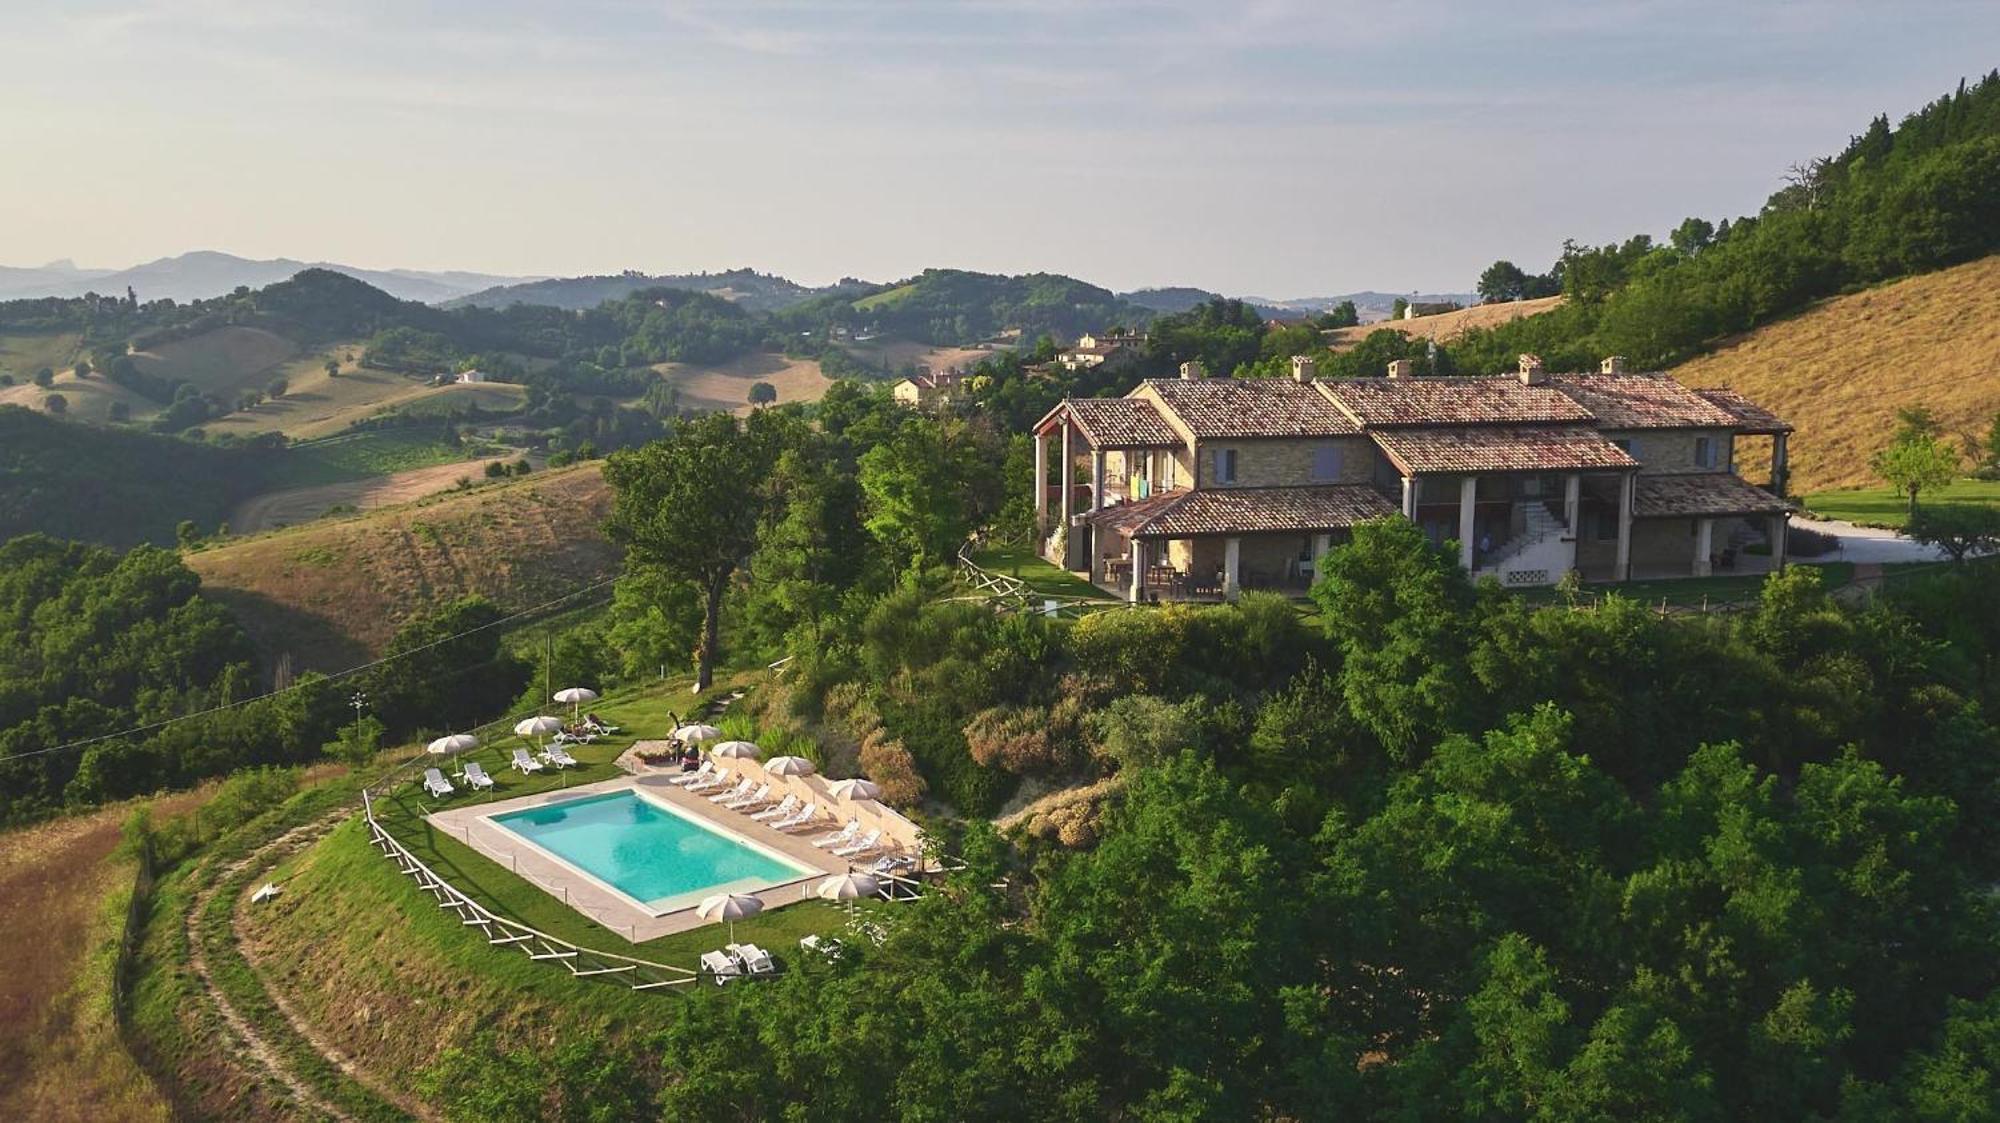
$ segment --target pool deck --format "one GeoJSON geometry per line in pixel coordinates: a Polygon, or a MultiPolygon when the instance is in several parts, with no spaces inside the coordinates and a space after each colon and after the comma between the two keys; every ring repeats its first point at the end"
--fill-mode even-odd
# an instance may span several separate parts
{"type": "Polygon", "coordinates": [[[783,833],[665,782],[668,774],[628,776],[515,798],[458,807],[432,813],[425,818],[436,829],[461,842],[635,943],[718,923],[697,917],[694,904],[657,916],[513,832],[490,821],[493,816],[590,796],[635,790],[733,834],[766,847],[818,872],[752,893],[771,908],[811,898],[815,885],[826,876],[848,872],[852,864],[811,845],[809,840],[826,834],[825,828],[794,835],[783,833]]]}

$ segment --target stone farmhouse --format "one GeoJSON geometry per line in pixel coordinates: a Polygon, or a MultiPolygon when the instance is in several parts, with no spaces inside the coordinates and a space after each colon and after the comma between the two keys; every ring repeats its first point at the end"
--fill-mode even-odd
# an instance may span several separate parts
{"type": "Polygon", "coordinates": [[[1401,514],[1437,542],[1455,541],[1463,567],[1511,586],[1551,585],[1571,571],[1596,582],[1782,568],[1790,507],[1784,499],[1788,424],[1729,389],[1690,389],[1659,373],[1629,373],[1615,356],[1595,374],[1548,374],[1537,357],[1523,354],[1518,375],[1499,377],[1415,377],[1407,359],[1391,364],[1386,378],[1320,380],[1307,356],[1294,358],[1292,379],[1210,378],[1193,362],[1177,378],[1145,381],[1122,399],[1064,399],[1035,425],[1035,487],[1045,557],[1133,600],[1232,598],[1245,587],[1303,591],[1326,551],[1364,521],[1401,514]],[[1775,479],[1757,487],[1733,471],[1738,439],[1770,438],[1775,479]]]}
{"type": "Polygon", "coordinates": [[[1137,361],[1148,339],[1144,333],[1112,331],[1098,335],[1084,334],[1074,346],[1059,353],[1056,360],[1066,369],[1072,371],[1108,365],[1113,366],[1137,361]]]}
{"type": "Polygon", "coordinates": [[[891,393],[894,400],[907,407],[925,412],[934,412],[949,409],[965,378],[965,373],[957,369],[918,373],[901,379],[892,385],[891,393]]]}

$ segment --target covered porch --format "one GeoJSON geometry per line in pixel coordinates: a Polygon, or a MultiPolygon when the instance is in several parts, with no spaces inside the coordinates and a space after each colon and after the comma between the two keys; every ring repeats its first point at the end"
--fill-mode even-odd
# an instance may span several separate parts
{"type": "Polygon", "coordinates": [[[1786,564],[1786,539],[1791,507],[1784,501],[1728,472],[1640,476],[1634,498],[1631,563],[1624,579],[1650,579],[1672,577],[1705,577],[1720,574],[1754,575],[1782,570],[1786,564]]]}
{"type": "Polygon", "coordinates": [[[1073,571],[1084,567],[1089,543],[1085,516],[1124,504],[1143,501],[1185,485],[1176,453],[1185,443],[1147,402],[1121,398],[1064,400],[1034,426],[1034,491],[1040,552],[1050,561],[1073,571]]]}

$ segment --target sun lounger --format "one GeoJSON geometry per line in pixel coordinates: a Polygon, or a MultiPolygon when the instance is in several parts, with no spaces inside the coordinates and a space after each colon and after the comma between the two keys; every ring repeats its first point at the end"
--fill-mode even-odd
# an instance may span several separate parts
{"type": "Polygon", "coordinates": [[[467,782],[475,788],[486,789],[491,789],[495,786],[495,782],[491,776],[486,773],[482,765],[477,762],[466,762],[464,766],[464,776],[467,782]]]}
{"type": "Polygon", "coordinates": [[[825,937],[814,934],[800,938],[799,944],[802,950],[816,954],[830,961],[836,961],[841,958],[844,948],[842,941],[834,937],[825,937]]]}
{"type": "Polygon", "coordinates": [[[815,847],[824,848],[841,846],[852,842],[862,829],[858,818],[848,820],[847,824],[839,830],[812,842],[815,847]]]}
{"type": "Polygon", "coordinates": [[[786,831],[810,826],[816,822],[819,816],[819,810],[816,803],[807,803],[804,807],[796,812],[774,820],[770,824],[775,830],[786,831]]]}
{"type": "Polygon", "coordinates": [[[752,820],[769,822],[781,819],[793,813],[800,806],[797,795],[788,794],[777,805],[755,812],[750,816],[752,820]]]}
{"type": "Polygon", "coordinates": [[[732,955],[725,951],[719,950],[703,953],[699,958],[701,972],[711,977],[719,987],[734,978],[741,977],[743,970],[742,964],[732,955]]]}
{"type": "Polygon", "coordinates": [[[530,756],[527,748],[513,748],[511,767],[524,773],[532,773],[542,771],[545,765],[530,756]]]}
{"type": "Polygon", "coordinates": [[[455,789],[438,768],[433,767],[425,770],[423,778],[423,786],[429,795],[440,798],[454,793],[455,789]]]}
{"type": "Polygon", "coordinates": [[[755,784],[754,778],[746,775],[742,777],[736,786],[723,792],[708,796],[711,802],[721,804],[738,799],[750,792],[755,784]]]}
{"type": "Polygon", "coordinates": [[[723,802],[722,806],[726,809],[742,811],[761,806],[770,802],[770,784],[764,783],[746,795],[723,802]]]}
{"type": "Polygon", "coordinates": [[[601,734],[608,735],[617,733],[622,731],[621,727],[609,724],[594,714],[586,714],[584,720],[585,725],[601,734]]]}
{"type": "Polygon", "coordinates": [[[590,744],[596,739],[593,733],[576,734],[565,731],[559,731],[551,739],[553,745],[584,744],[590,744]]]}
{"type": "Polygon", "coordinates": [[[686,786],[683,790],[693,793],[705,793],[727,787],[733,777],[726,768],[718,768],[707,778],[686,786]]]}
{"type": "Polygon", "coordinates": [[[566,749],[559,745],[551,745],[542,755],[541,759],[552,766],[561,767],[574,767],[579,763],[566,749]]]}
{"type": "Polygon", "coordinates": [[[911,869],[916,865],[916,859],[909,855],[890,853],[882,856],[868,866],[865,872],[878,876],[899,874],[911,869]]]}
{"type": "Polygon", "coordinates": [[[704,760],[697,770],[683,773],[667,778],[666,783],[676,786],[690,786],[710,778],[716,768],[713,761],[704,760]]]}
{"type": "Polygon", "coordinates": [[[830,853],[837,857],[850,857],[873,851],[881,848],[881,831],[877,829],[870,831],[858,841],[832,849],[830,853]]]}
{"type": "Polygon", "coordinates": [[[753,944],[728,944],[725,949],[736,956],[749,975],[776,974],[775,963],[768,952],[753,944]]]}

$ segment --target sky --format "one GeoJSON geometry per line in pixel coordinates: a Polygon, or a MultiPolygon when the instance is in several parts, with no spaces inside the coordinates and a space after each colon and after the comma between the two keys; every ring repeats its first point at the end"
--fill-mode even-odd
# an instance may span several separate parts
{"type": "Polygon", "coordinates": [[[119,266],[195,249],[360,265],[550,275],[755,267],[816,284],[851,275],[886,282],[930,267],[1063,272],[1118,289],[1174,283],[1276,299],[1352,291],[1465,291],[1496,257],[1546,269],[1566,237],[1589,243],[1666,231],[1684,217],[1753,214],[1792,162],[1836,151],[1876,113],[1903,114],[2000,62],[2000,3],[1935,0],[1926,3],[1750,0],[1369,3],[1231,0],[688,0],[251,0],[7,0],[0,52],[0,264],[119,266]]]}

